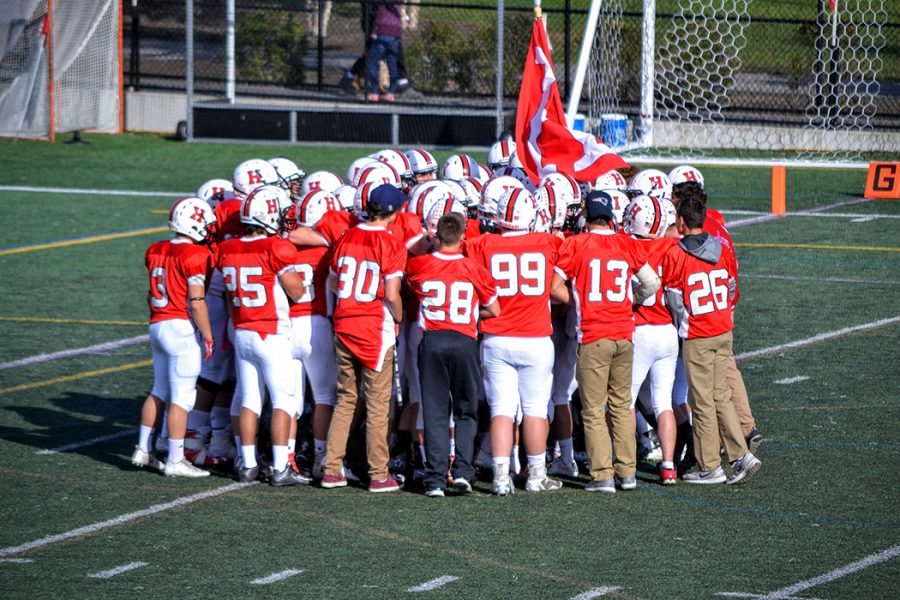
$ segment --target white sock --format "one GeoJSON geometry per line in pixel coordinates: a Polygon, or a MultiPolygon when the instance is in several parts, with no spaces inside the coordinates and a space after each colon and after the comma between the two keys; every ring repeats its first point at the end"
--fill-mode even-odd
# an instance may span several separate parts
{"type": "Polygon", "coordinates": [[[455,438],[450,438],[450,450],[449,454],[452,456],[456,456],[456,445],[455,438]]]}
{"type": "Polygon", "coordinates": [[[571,437],[558,440],[558,443],[560,451],[559,455],[565,463],[570,464],[574,463],[574,455],[573,442],[571,437]]]}
{"type": "Polygon", "coordinates": [[[544,453],[537,455],[527,455],[527,462],[529,470],[529,478],[543,479],[546,473],[546,458],[544,453]]]}
{"type": "Polygon", "coordinates": [[[674,470],[675,466],[674,467],[674,462],[670,461],[661,461],[661,466],[663,469],[674,470]]]}
{"type": "Polygon", "coordinates": [[[314,442],[314,451],[316,456],[320,456],[324,457],[326,453],[327,445],[327,441],[323,440],[315,439],[314,442]]]}
{"type": "Polygon", "coordinates": [[[242,445],[240,446],[243,463],[243,468],[249,469],[257,466],[255,443],[250,445],[242,445]]]}
{"type": "Polygon", "coordinates": [[[141,450],[150,454],[151,450],[150,440],[156,428],[153,427],[148,427],[140,424],[139,431],[139,440],[138,445],[141,450]]]}
{"type": "Polygon", "coordinates": [[[287,446],[288,453],[291,454],[295,452],[296,440],[295,438],[289,438],[287,446]]]}
{"type": "Polygon", "coordinates": [[[273,453],[273,462],[272,466],[275,473],[283,471],[286,467],[288,462],[288,446],[272,445],[273,453]]]}
{"type": "Polygon", "coordinates": [[[423,464],[427,463],[426,462],[426,454],[424,444],[420,444],[419,446],[420,456],[423,464]]]}
{"type": "Polygon", "coordinates": [[[184,439],[177,440],[170,437],[168,440],[168,462],[177,463],[184,459],[184,439]]]}
{"type": "Polygon", "coordinates": [[[518,473],[521,471],[521,465],[519,457],[519,445],[513,445],[510,457],[511,472],[518,473]]]}
{"type": "Polygon", "coordinates": [[[214,406],[212,409],[210,423],[212,429],[214,430],[227,428],[230,424],[230,411],[229,407],[224,407],[214,406]]]}
{"type": "Polygon", "coordinates": [[[187,424],[187,428],[190,430],[200,431],[205,428],[208,432],[210,425],[210,413],[197,410],[193,410],[188,413],[187,424]]]}
{"type": "Polygon", "coordinates": [[[509,469],[510,462],[508,457],[492,457],[492,463],[495,474],[499,472],[500,473],[508,473],[509,469]]]}

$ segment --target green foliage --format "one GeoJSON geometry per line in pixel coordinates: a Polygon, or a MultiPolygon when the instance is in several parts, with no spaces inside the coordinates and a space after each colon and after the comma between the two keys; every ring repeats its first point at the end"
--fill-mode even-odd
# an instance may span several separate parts
{"type": "Polygon", "coordinates": [[[290,87],[300,87],[304,82],[303,56],[306,44],[306,33],[298,22],[296,15],[285,11],[263,10],[256,10],[237,20],[236,29],[236,59],[238,78],[276,83],[290,87]]]}

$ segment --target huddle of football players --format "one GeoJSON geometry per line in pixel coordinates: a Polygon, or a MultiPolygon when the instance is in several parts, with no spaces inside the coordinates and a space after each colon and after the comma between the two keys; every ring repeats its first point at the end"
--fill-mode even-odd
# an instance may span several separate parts
{"type": "Polygon", "coordinates": [[[703,174],[691,166],[641,170],[628,180],[614,170],[587,184],[554,172],[535,185],[516,158],[514,142],[494,143],[484,166],[466,154],[453,155],[440,167],[427,149],[383,150],[352,162],[344,179],[330,170],[305,174],[290,158],[250,159],[236,166],[231,180],[215,179],[173,204],[168,221],[174,238],[151,245],[146,254],[155,383],[144,405],[132,463],[174,476],[201,477],[226,464],[240,481],[264,480],[276,487],[316,483],[327,490],[365,479],[371,492],[398,491],[407,475],[421,482],[428,497],[470,492],[479,470],[490,478],[493,495],[556,490],[579,476],[579,455],[590,478],[584,490],[605,493],[635,489],[638,462],[657,438],[659,483],[739,484],[750,480],[761,466],[754,454],[762,443],[732,351],[733,310],[739,297],[737,261],[722,214],[707,208],[703,174]],[[348,441],[363,419],[368,477],[357,476],[347,463],[348,441]],[[578,432],[584,444],[584,455],[574,452],[578,432]],[[297,426],[302,416],[310,425],[310,435],[297,426]]]}

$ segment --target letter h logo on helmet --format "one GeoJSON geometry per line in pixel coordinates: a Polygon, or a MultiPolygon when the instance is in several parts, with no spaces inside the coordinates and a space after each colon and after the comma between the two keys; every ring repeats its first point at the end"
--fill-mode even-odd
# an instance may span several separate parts
{"type": "Polygon", "coordinates": [[[205,211],[203,207],[199,206],[195,206],[194,211],[190,218],[200,223],[204,222],[205,211]]]}
{"type": "Polygon", "coordinates": [[[266,201],[268,214],[278,214],[278,204],[277,200],[273,199],[267,199],[266,201]]]}
{"type": "Polygon", "coordinates": [[[258,170],[249,170],[248,173],[248,184],[255,185],[263,183],[262,177],[258,170]]]}

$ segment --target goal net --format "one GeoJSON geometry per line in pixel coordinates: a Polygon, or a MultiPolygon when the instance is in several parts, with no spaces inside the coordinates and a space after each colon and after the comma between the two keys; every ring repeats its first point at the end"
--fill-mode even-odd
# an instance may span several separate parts
{"type": "Polygon", "coordinates": [[[6,0],[0,19],[0,136],[52,139],[59,133],[85,130],[113,133],[122,131],[121,4],[118,0],[6,0]]]}
{"type": "Polygon", "coordinates": [[[900,145],[900,68],[884,54],[886,46],[897,43],[897,24],[890,23],[885,0],[837,0],[833,10],[828,0],[812,0],[800,3],[765,3],[746,0],[667,0],[658,8],[653,0],[602,0],[586,78],[588,109],[586,122],[594,134],[607,140],[614,122],[627,123],[623,153],[679,157],[718,156],[749,159],[786,158],[807,161],[849,162],[894,152],[900,145]]]}

